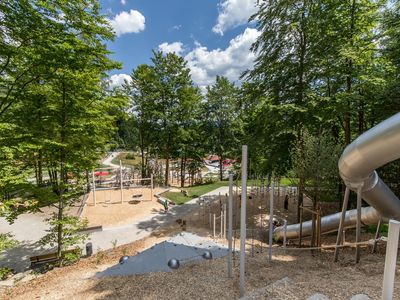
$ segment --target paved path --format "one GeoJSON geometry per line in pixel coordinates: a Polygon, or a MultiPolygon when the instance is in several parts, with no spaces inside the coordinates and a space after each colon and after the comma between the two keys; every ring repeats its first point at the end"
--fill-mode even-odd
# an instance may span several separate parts
{"type": "MultiPolygon", "coordinates": [[[[49,212],[43,212],[45,213],[27,214],[20,215],[16,221],[10,226],[4,219],[0,218],[0,233],[11,232],[20,243],[19,246],[3,253],[3,257],[0,261],[0,266],[7,266],[12,268],[19,272],[26,270],[29,266],[29,257],[41,254],[47,250],[40,246],[38,242],[42,236],[44,236],[48,227],[44,220],[49,216],[49,212]]],[[[112,228],[104,228],[103,231],[95,232],[90,235],[90,243],[92,241],[94,253],[100,249],[105,250],[113,247],[112,241],[117,240],[117,245],[127,244],[150,235],[155,230],[172,222],[199,207],[195,198],[185,204],[171,208],[167,213],[152,215],[133,224],[112,228]]],[[[216,195],[228,193],[228,187],[221,187],[204,195],[216,195]]]]}
{"type": "Polygon", "coordinates": [[[115,157],[119,156],[117,155],[123,152],[112,152],[103,160],[102,164],[110,166],[110,167],[119,168],[120,166],[116,164],[112,163],[112,161],[115,157]]]}

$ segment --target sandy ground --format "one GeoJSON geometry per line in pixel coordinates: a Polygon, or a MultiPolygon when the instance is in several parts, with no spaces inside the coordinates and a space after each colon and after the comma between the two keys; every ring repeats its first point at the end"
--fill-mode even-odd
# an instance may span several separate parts
{"type": "Polygon", "coordinates": [[[165,210],[163,207],[154,196],[155,193],[159,193],[164,191],[164,189],[158,188],[153,189],[153,198],[151,195],[151,190],[148,188],[136,188],[132,189],[123,189],[123,203],[121,204],[121,190],[104,190],[96,191],[96,206],[94,206],[93,192],[91,192],[87,200],[87,204],[82,215],[82,218],[86,218],[89,222],[89,226],[103,225],[103,227],[117,226],[121,225],[132,224],[150,215],[159,213],[165,210]],[[129,202],[137,199],[134,204],[129,202]]]}
{"type": "MultiPolygon", "coordinates": [[[[101,253],[81,261],[75,265],[53,270],[29,283],[21,283],[4,293],[1,299],[141,299],[237,299],[239,295],[238,283],[239,279],[238,260],[234,261],[234,278],[227,278],[226,259],[220,259],[193,264],[188,264],[171,273],[155,273],[126,277],[94,278],[95,274],[116,263],[121,255],[127,254],[132,255],[162,240],[177,230],[176,226],[145,239],[101,253]]],[[[279,247],[274,247],[273,262],[268,262],[266,249],[261,253],[254,252],[254,257],[248,252],[246,264],[246,291],[249,293],[288,276],[293,282],[286,286],[269,289],[256,299],[305,299],[315,293],[323,293],[331,299],[350,299],[354,294],[365,293],[372,299],[380,299],[384,262],[384,244],[380,244],[377,254],[370,254],[369,248],[363,248],[360,265],[354,264],[354,249],[346,249],[341,254],[339,263],[333,263],[333,251],[325,251],[312,255],[309,250],[288,249],[286,253],[279,247]]],[[[395,299],[400,299],[400,279],[397,275],[395,286],[395,299]]],[[[334,236],[326,237],[325,243],[332,243],[334,236]]],[[[368,234],[363,234],[363,239],[369,238],[368,234]]]]}
{"type": "MultiPolygon", "coordinates": [[[[226,258],[185,265],[170,273],[154,273],[143,275],[106,278],[95,278],[96,273],[116,264],[122,255],[132,255],[164,240],[183,229],[176,223],[154,231],[150,237],[97,254],[90,258],[84,259],[74,265],[55,269],[29,282],[19,284],[3,293],[0,299],[152,299],[239,299],[239,263],[237,254],[234,263],[234,278],[228,278],[226,258]]],[[[338,264],[333,262],[333,250],[311,253],[309,249],[297,249],[294,240],[286,252],[276,244],[273,249],[273,262],[268,261],[266,245],[256,237],[248,236],[247,245],[248,251],[246,265],[246,292],[250,293],[270,285],[283,278],[290,277],[292,284],[270,288],[254,299],[306,299],[314,293],[323,293],[331,299],[348,299],[359,293],[367,294],[371,299],[380,299],[383,278],[385,243],[379,243],[377,254],[370,254],[371,246],[362,246],[361,263],[355,264],[355,248],[347,248],[341,251],[338,264]]],[[[209,210],[203,206],[183,217],[187,222],[186,230],[204,236],[209,236],[212,232],[208,220],[209,210]]],[[[264,213],[269,201],[262,198],[248,206],[248,225],[257,227],[260,216],[265,227],[264,213]]],[[[281,203],[277,203],[278,214],[293,220],[295,216],[295,204],[293,200],[288,213],[280,210],[281,203]]],[[[400,273],[397,267],[394,299],[400,299],[400,273]]],[[[336,238],[336,234],[323,236],[323,245],[334,245],[336,238]]],[[[351,242],[355,240],[354,230],[347,230],[346,241],[351,242]]],[[[362,232],[361,241],[372,239],[372,234],[362,232]]],[[[208,209],[218,214],[220,206],[218,202],[208,209]]],[[[303,244],[309,244],[309,239],[305,238],[303,244]]],[[[238,240],[234,241],[238,250],[238,240]]]]}

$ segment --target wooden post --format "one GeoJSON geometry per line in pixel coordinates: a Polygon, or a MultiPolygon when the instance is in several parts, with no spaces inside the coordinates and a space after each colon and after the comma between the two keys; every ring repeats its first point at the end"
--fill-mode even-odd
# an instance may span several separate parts
{"type": "Polygon", "coordinates": [[[94,169],[92,172],[92,181],[93,185],[92,190],[93,188],[93,194],[94,206],[96,206],[96,191],[95,182],[95,178],[94,169]]]}
{"type": "Polygon", "coordinates": [[[223,234],[223,238],[226,239],[226,204],[225,202],[223,208],[224,214],[223,212],[224,219],[223,226],[224,224],[223,228],[224,226],[223,234]]]}

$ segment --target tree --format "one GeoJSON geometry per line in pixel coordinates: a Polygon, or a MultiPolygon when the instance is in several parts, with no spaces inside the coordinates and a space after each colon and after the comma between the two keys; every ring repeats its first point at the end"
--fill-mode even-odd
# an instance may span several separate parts
{"type": "MultiPolygon", "coordinates": [[[[295,132],[296,139],[301,142],[305,125],[309,122],[307,112],[307,108],[312,98],[312,84],[314,77],[316,44],[319,40],[320,33],[316,27],[316,1],[300,0],[280,0],[278,1],[265,1],[260,5],[259,10],[251,19],[257,21],[257,25],[261,34],[251,48],[257,55],[254,68],[245,73],[246,78],[260,85],[263,94],[271,100],[273,107],[285,105],[284,116],[277,114],[270,122],[279,122],[279,118],[287,124],[286,132],[295,132]]],[[[302,205],[305,182],[304,178],[299,178],[299,188],[298,205],[302,205]]],[[[282,132],[282,128],[278,133],[282,132]]]]}
{"type": "MultiPolygon", "coordinates": [[[[3,116],[13,127],[12,139],[6,140],[10,145],[23,143],[26,150],[17,151],[19,164],[17,168],[35,166],[37,182],[41,188],[35,191],[37,197],[57,208],[57,213],[52,223],[56,227],[57,237],[57,254],[60,259],[62,250],[67,246],[64,233],[70,217],[65,214],[68,208],[82,193],[85,182],[85,173],[94,167],[99,156],[104,151],[108,141],[112,139],[115,117],[125,104],[124,97],[114,92],[109,92],[105,83],[106,72],[120,65],[108,58],[109,52],[103,42],[113,38],[112,30],[105,17],[101,15],[99,3],[94,0],[74,0],[69,2],[51,1],[21,1],[21,5],[33,15],[26,15],[31,25],[33,19],[47,28],[39,46],[46,49],[47,57],[35,52],[36,48],[21,54],[21,61],[29,60],[30,55],[37,54],[42,60],[38,61],[40,72],[39,76],[30,77],[29,85],[25,85],[23,90],[19,89],[19,94],[3,97],[0,103],[8,109],[3,116]],[[42,187],[43,169],[47,171],[48,179],[46,185],[42,187]]],[[[20,66],[18,64],[7,73],[6,79],[14,78],[8,90],[14,90],[12,83],[18,79],[12,72],[20,66]]],[[[4,17],[13,20],[14,7],[10,6],[4,17]]],[[[11,33],[16,30],[7,27],[6,31],[11,33]]],[[[10,21],[4,26],[12,26],[10,21]]]]}
{"type": "Polygon", "coordinates": [[[138,132],[137,143],[141,153],[141,174],[142,178],[148,177],[148,162],[150,153],[155,146],[157,141],[155,132],[157,129],[157,123],[155,111],[155,103],[154,99],[156,79],[156,75],[153,68],[148,65],[141,65],[132,71],[131,77],[132,81],[125,85],[125,90],[131,101],[132,111],[131,119],[133,124],[130,129],[131,133],[136,128],[138,132]]]}
{"type": "Polygon", "coordinates": [[[221,181],[223,178],[223,162],[226,157],[237,149],[237,145],[240,140],[242,132],[242,125],[240,121],[240,107],[238,99],[238,90],[228,79],[222,76],[217,76],[215,84],[212,86],[207,87],[206,101],[203,104],[204,133],[207,137],[207,144],[209,151],[218,155],[219,157],[219,176],[221,181]]]}

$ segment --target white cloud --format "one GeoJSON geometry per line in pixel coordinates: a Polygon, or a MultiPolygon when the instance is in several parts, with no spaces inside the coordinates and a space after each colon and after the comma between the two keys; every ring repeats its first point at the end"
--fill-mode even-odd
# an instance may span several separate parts
{"type": "Polygon", "coordinates": [[[121,0],[121,4],[124,5],[126,4],[126,0],[121,0]]]}
{"type": "Polygon", "coordinates": [[[229,46],[225,49],[219,49],[209,50],[199,44],[184,57],[188,62],[188,66],[191,70],[192,79],[203,91],[207,85],[211,85],[214,83],[216,75],[222,75],[233,81],[237,81],[239,78],[242,72],[252,67],[254,63],[255,55],[254,53],[250,51],[250,48],[260,34],[256,29],[246,28],[244,32],[230,41],[229,46]]]}
{"type": "Polygon", "coordinates": [[[244,24],[246,24],[250,16],[257,12],[256,0],[220,0],[224,1],[219,4],[220,9],[216,25],[211,29],[216,33],[222,35],[228,29],[244,24]]]}
{"type": "Polygon", "coordinates": [[[158,47],[159,50],[165,53],[174,53],[178,55],[179,55],[182,53],[183,49],[183,44],[180,42],[175,42],[170,44],[170,43],[165,42],[161,44],[158,47]]]}
{"type": "Polygon", "coordinates": [[[137,33],[145,29],[145,18],[139,11],[135,10],[130,10],[129,12],[123,11],[115,16],[114,19],[110,20],[110,23],[114,29],[117,36],[121,36],[122,34],[131,33],[137,33]]]}
{"type": "Polygon", "coordinates": [[[122,86],[125,82],[129,82],[131,81],[131,77],[129,75],[122,73],[120,74],[115,74],[110,77],[110,86],[111,88],[119,86],[122,86]]]}

